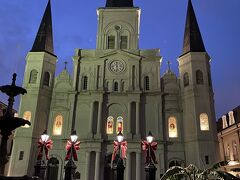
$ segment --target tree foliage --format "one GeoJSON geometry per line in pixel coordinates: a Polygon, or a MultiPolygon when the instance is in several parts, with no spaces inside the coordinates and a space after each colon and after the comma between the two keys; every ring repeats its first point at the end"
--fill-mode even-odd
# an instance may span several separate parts
{"type": "Polygon", "coordinates": [[[203,170],[198,169],[195,165],[191,164],[187,167],[185,168],[178,166],[174,166],[168,169],[165,174],[161,177],[161,180],[176,180],[180,179],[185,178],[189,180],[206,180],[213,179],[218,180],[239,179],[226,172],[222,171],[219,170],[220,167],[228,165],[226,161],[222,161],[220,162],[215,164],[211,167],[207,169],[203,170]]]}

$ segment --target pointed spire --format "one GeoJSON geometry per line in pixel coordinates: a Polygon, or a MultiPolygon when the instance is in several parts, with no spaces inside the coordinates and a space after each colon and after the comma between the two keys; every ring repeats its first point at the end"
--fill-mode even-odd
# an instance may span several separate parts
{"type": "Polygon", "coordinates": [[[201,34],[199,28],[195,14],[192,4],[191,0],[189,0],[188,3],[188,7],[186,21],[184,38],[182,55],[183,55],[189,52],[205,52],[205,49],[201,34]]]}
{"type": "Polygon", "coordinates": [[[50,0],[49,0],[45,11],[37,34],[33,45],[31,51],[32,52],[50,52],[48,53],[54,54],[53,43],[52,23],[51,6],[50,0]]]}
{"type": "Polygon", "coordinates": [[[107,0],[106,5],[106,7],[133,7],[133,0],[107,0]]]}

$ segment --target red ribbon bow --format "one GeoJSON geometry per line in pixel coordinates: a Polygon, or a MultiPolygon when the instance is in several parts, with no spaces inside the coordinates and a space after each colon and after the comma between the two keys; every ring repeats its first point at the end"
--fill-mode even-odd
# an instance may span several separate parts
{"type": "Polygon", "coordinates": [[[154,142],[150,143],[145,140],[143,140],[142,143],[142,150],[146,152],[146,159],[145,164],[146,164],[150,163],[151,159],[150,161],[151,158],[155,164],[157,164],[156,157],[154,151],[158,150],[157,149],[157,142],[154,142]]]}
{"type": "Polygon", "coordinates": [[[67,153],[65,159],[65,161],[69,160],[72,154],[74,160],[77,161],[78,161],[78,159],[76,151],[80,150],[80,141],[78,141],[75,143],[68,140],[67,143],[66,147],[67,153]]]}
{"type": "Polygon", "coordinates": [[[115,141],[113,142],[114,148],[112,156],[112,161],[114,161],[116,157],[117,152],[119,148],[120,145],[121,153],[121,157],[124,159],[128,158],[126,157],[127,145],[127,141],[117,142],[119,141],[115,141]]]}
{"type": "Polygon", "coordinates": [[[45,142],[40,139],[38,142],[38,147],[40,150],[37,157],[37,160],[41,160],[43,156],[43,149],[45,152],[46,160],[49,160],[49,155],[48,157],[49,151],[51,148],[52,150],[53,142],[52,140],[47,140],[49,141],[45,142]]]}

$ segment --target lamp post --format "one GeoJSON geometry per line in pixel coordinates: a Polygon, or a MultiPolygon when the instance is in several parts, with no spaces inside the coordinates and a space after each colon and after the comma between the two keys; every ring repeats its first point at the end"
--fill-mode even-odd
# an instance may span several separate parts
{"type": "Polygon", "coordinates": [[[71,180],[75,179],[74,177],[77,166],[75,165],[74,160],[77,161],[77,157],[76,150],[79,150],[79,146],[80,142],[78,141],[77,143],[78,135],[77,137],[76,132],[75,130],[71,132],[70,141],[67,142],[67,147],[66,145],[67,153],[65,160],[69,160],[68,161],[64,168],[65,170],[65,175],[64,179],[67,180],[71,180]]]}
{"type": "Polygon", "coordinates": [[[46,171],[46,166],[47,168],[46,161],[47,159],[48,161],[48,149],[50,149],[52,145],[52,141],[50,140],[49,139],[49,134],[48,136],[46,129],[42,134],[40,139],[38,143],[38,147],[40,150],[38,154],[36,166],[35,164],[35,171],[34,176],[40,177],[43,180],[45,179],[46,171]],[[48,146],[49,145],[51,146],[48,146]]]}
{"type": "Polygon", "coordinates": [[[114,161],[113,164],[113,179],[116,180],[123,180],[124,178],[124,171],[125,167],[123,163],[123,158],[126,158],[126,146],[126,141],[123,142],[124,137],[120,130],[117,136],[117,141],[118,142],[114,141],[114,151],[112,160],[114,161]],[[118,158],[116,158],[116,153],[118,153],[118,158]],[[124,148],[125,148],[125,149],[121,149],[124,148]],[[117,151],[119,152],[116,152],[117,151]]]}
{"type": "Polygon", "coordinates": [[[147,137],[146,136],[147,142],[148,143],[144,142],[143,143],[143,150],[145,145],[146,153],[147,153],[146,160],[145,173],[146,171],[146,180],[155,180],[156,178],[156,168],[154,164],[154,163],[156,164],[157,163],[156,160],[154,152],[154,149],[155,151],[157,147],[157,143],[155,142],[153,142],[154,137],[153,136],[151,132],[150,130],[147,137]]]}

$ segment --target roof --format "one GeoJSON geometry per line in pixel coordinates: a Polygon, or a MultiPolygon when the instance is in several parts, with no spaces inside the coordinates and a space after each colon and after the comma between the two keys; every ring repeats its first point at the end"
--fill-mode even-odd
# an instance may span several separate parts
{"type": "Polygon", "coordinates": [[[133,0],[107,0],[106,3],[106,7],[133,7],[133,0]]]}
{"type": "Polygon", "coordinates": [[[195,14],[192,4],[191,0],[188,1],[188,6],[186,20],[184,37],[182,55],[183,55],[189,52],[206,52],[205,49],[200,30],[198,24],[195,14]]]}
{"type": "Polygon", "coordinates": [[[234,125],[240,122],[240,104],[239,106],[233,109],[232,112],[233,110],[233,114],[235,121],[235,123],[230,126],[229,125],[229,117],[228,113],[224,114],[226,117],[227,122],[228,126],[228,127],[223,129],[223,122],[222,117],[218,119],[217,124],[217,131],[218,133],[225,129],[226,129],[233,126],[234,125]]]}
{"type": "Polygon", "coordinates": [[[51,6],[50,0],[49,0],[46,8],[40,25],[35,39],[34,43],[32,47],[31,52],[48,52],[52,54],[54,54],[53,43],[52,23],[51,6]]]}

